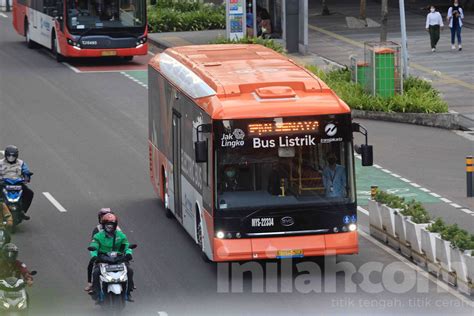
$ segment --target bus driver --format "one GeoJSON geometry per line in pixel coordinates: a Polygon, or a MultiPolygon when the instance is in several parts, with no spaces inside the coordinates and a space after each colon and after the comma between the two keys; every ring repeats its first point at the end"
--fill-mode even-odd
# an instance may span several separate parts
{"type": "Polygon", "coordinates": [[[323,171],[323,182],[325,190],[326,197],[346,197],[346,189],[347,185],[346,176],[346,172],[344,167],[336,163],[337,161],[336,157],[334,153],[329,153],[327,157],[327,164],[323,171]]]}

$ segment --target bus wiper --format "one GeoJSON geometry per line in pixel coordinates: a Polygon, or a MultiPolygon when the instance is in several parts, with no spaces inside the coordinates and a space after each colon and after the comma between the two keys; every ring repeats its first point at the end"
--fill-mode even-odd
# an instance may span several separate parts
{"type": "Polygon", "coordinates": [[[260,208],[254,211],[241,219],[240,221],[243,222],[248,218],[255,215],[256,214],[263,210],[265,208],[261,207],[263,208],[260,208]]]}
{"type": "Polygon", "coordinates": [[[81,33],[77,42],[80,44],[82,37],[84,36],[93,30],[95,28],[88,28],[88,29],[81,33]]]}

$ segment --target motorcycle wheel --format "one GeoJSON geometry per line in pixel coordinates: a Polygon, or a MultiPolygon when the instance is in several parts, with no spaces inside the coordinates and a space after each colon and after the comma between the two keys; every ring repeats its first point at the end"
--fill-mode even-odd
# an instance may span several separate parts
{"type": "Polygon", "coordinates": [[[120,295],[110,294],[109,292],[108,297],[108,301],[110,309],[110,310],[117,311],[121,311],[125,306],[125,301],[124,294],[120,295]]]}

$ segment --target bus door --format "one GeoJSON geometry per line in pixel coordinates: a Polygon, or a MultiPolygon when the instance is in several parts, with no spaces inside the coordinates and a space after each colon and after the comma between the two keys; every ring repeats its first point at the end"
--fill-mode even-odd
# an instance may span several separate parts
{"type": "Polygon", "coordinates": [[[173,157],[173,172],[174,194],[174,206],[175,216],[182,222],[182,209],[181,186],[181,115],[177,112],[173,111],[172,126],[173,157]]]}

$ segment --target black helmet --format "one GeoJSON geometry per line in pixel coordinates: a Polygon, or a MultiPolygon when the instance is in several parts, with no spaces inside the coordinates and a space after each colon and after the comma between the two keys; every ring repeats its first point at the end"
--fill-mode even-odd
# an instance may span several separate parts
{"type": "Polygon", "coordinates": [[[8,243],[4,245],[2,250],[4,259],[10,262],[12,262],[16,261],[18,254],[18,248],[15,244],[11,243],[8,243]]]}
{"type": "Polygon", "coordinates": [[[19,151],[17,147],[13,145],[9,145],[5,147],[4,153],[5,159],[10,163],[15,163],[19,155],[19,151]]]}

